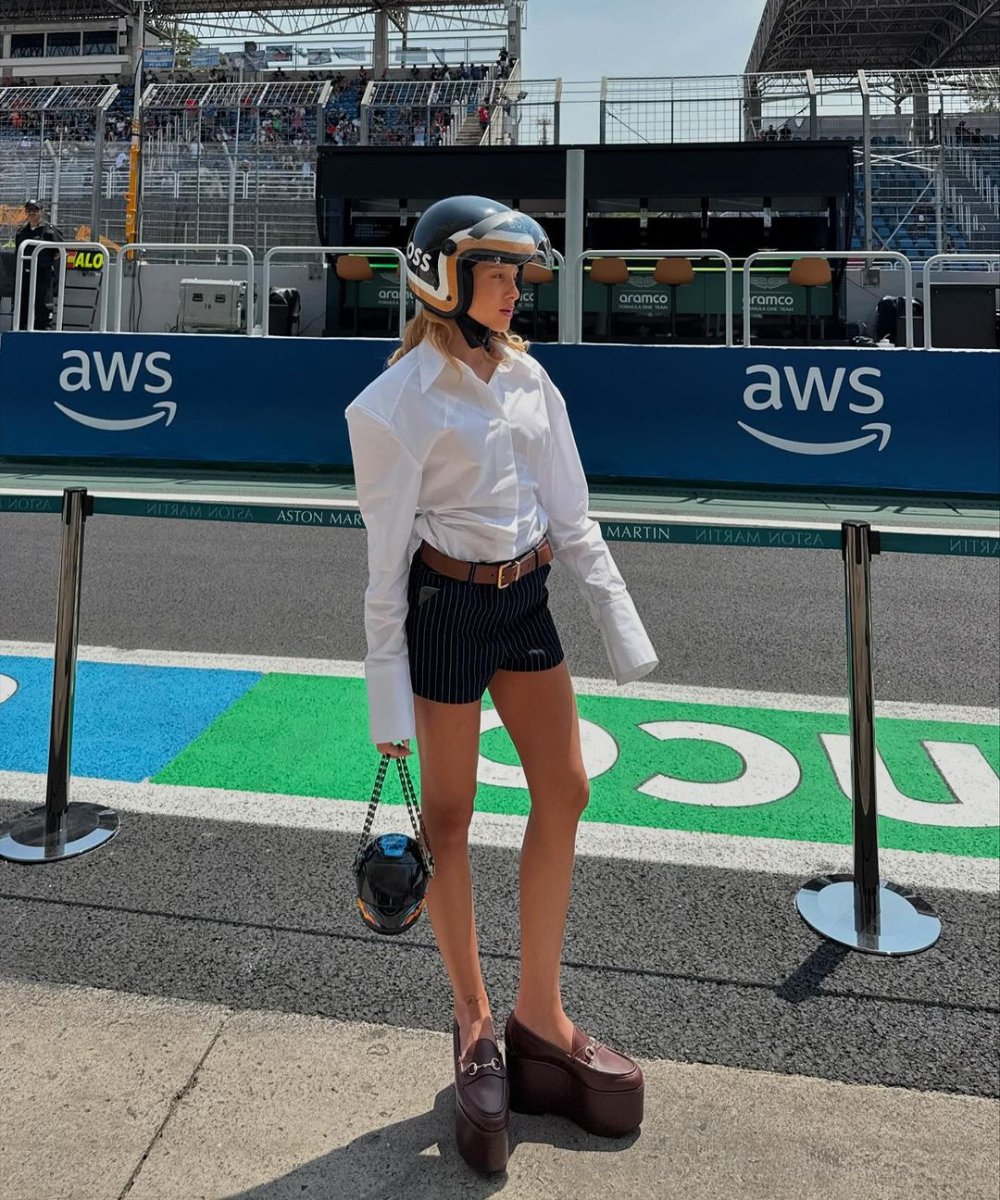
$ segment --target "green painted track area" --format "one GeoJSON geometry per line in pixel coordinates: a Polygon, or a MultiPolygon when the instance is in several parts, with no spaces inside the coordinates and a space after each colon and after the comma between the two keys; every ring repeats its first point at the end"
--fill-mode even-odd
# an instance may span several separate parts
{"type": "MultiPolygon", "coordinates": [[[[842,784],[849,784],[848,725],[844,715],[581,694],[578,699],[592,793],[585,820],[630,826],[845,844],[851,841],[851,809],[842,784]]],[[[153,778],[152,783],[313,797],[364,799],[370,793],[376,756],[368,741],[363,679],[276,674],[266,674],[153,778]]],[[[888,717],[878,719],[880,842],[884,847],[992,858],[1000,856],[997,795],[1000,788],[1000,732],[995,725],[888,717]]],[[[486,700],[476,810],[493,813],[527,814],[529,799],[512,744],[486,700]]],[[[384,797],[391,803],[402,802],[393,780],[384,797]]],[[[420,768],[415,754],[410,761],[417,781],[420,768]]]]}

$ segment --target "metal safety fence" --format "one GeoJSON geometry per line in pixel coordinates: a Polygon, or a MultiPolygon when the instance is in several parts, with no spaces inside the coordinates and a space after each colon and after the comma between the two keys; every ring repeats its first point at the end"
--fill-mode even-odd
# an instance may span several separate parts
{"type": "Polygon", "coordinates": [[[706,77],[606,78],[601,82],[599,139],[602,143],[847,140],[855,145],[856,201],[851,244],[864,249],[894,249],[917,261],[942,252],[1000,253],[1000,66],[949,71],[871,70],[836,76],[820,76],[811,71],[706,77]]]}
{"type": "MultiPolygon", "coordinates": [[[[826,939],[858,951],[885,956],[911,955],[933,946],[941,935],[941,922],[930,904],[914,891],[881,878],[879,855],[874,684],[872,667],[871,560],[883,550],[928,553],[927,534],[911,535],[897,529],[876,530],[867,521],[851,520],[808,527],[776,518],[718,519],[702,517],[686,520],[668,517],[652,519],[665,530],[668,543],[691,541],[708,529],[715,535],[707,544],[721,544],[720,532],[733,525],[745,535],[752,527],[773,533],[808,532],[811,547],[841,552],[846,624],[846,675],[850,742],[853,872],[822,873],[806,881],[794,898],[801,919],[826,939]]],[[[120,827],[119,815],[111,806],[71,802],[71,764],[85,525],[97,512],[150,516],[150,503],[138,496],[92,495],[84,487],[67,487],[61,495],[35,496],[31,512],[61,512],[62,531],[45,805],[29,809],[0,824],[0,859],[27,865],[56,863],[99,848],[115,837],[120,827]]],[[[287,521],[290,511],[288,498],[242,504],[242,520],[272,522],[278,506],[287,521]]],[[[363,528],[357,505],[323,499],[311,505],[344,510],[350,520],[328,524],[363,528]]],[[[942,531],[933,552],[962,555],[962,537],[942,531]]],[[[200,503],[170,505],[182,519],[200,516],[200,503]]],[[[613,532],[602,523],[602,530],[609,538],[613,532]]],[[[781,537],[773,545],[787,544],[781,537]]]]}
{"type": "Polygon", "coordinates": [[[521,81],[518,68],[508,77],[468,81],[384,81],[370,83],[361,105],[360,142],[369,145],[447,146],[451,145],[480,146],[560,144],[562,85],[561,79],[521,81]]]}
{"type": "Polygon", "coordinates": [[[315,147],[324,141],[333,86],[330,80],[323,82],[172,84],[153,84],[144,92],[142,105],[143,147],[139,237],[147,242],[235,243],[249,246],[258,254],[274,243],[311,241],[315,235],[315,147]]]}
{"type": "MultiPolygon", "coordinates": [[[[584,317],[587,289],[598,287],[606,293],[604,340],[610,340],[612,309],[642,316],[648,321],[642,340],[678,345],[678,291],[695,282],[696,272],[705,273],[698,316],[706,324],[715,318],[718,345],[752,345],[754,320],[769,315],[754,287],[761,264],[793,263],[799,260],[844,261],[899,268],[902,280],[899,296],[902,347],[933,349],[931,306],[935,286],[956,282],[960,273],[982,266],[997,267],[997,257],[962,253],[935,255],[922,265],[922,331],[916,335],[914,270],[909,258],[897,251],[759,251],[747,257],[738,271],[723,250],[701,247],[694,249],[584,249],[570,263],[555,250],[555,271],[540,286],[552,286],[558,342],[569,345],[588,340],[584,317]],[[613,265],[614,274],[603,276],[587,268],[597,262],[613,265]],[[714,262],[722,277],[716,284],[710,277],[714,262]]],[[[318,258],[328,261],[343,256],[396,261],[390,297],[398,315],[394,332],[401,333],[413,303],[400,281],[405,278],[405,254],[395,247],[276,245],[263,255],[258,284],[257,258],[250,247],[236,243],[204,244],[135,242],[111,249],[95,241],[56,242],[28,240],[20,245],[15,261],[11,329],[35,331],[41,299],[38,268],[43,255],[56,263],[52,303],[53,329],[86,332],[129,332],[139,329],[143,299],[143,273],[151,255],[167,260],[165,265],[198,267],[198,262],[233,268],[230,280],[212,280],[239,288],[235,319],[225,332],[270,336],[272,275],[276,258],[295,259],[300,264],[318,258]],[[85,310],[86,320],[67,320],[70,309],[85,310]]],[[[535,317],[540,309],[539,283],[528,282],[522,290],[535,317]]],[[[976,286],[994,296],[999,286],[991,275],[976,286]]],[[[812,285],[798,285],[786,278],[781,286],[809,295],[812,285]]],[[[165,332],[189,332],[179,320],[165,332]]],[[[766,291],[773,298],[774,279],[770,279],[766,291]]],[[[356,281],[356,272],[342,277],[356,281]]]]}
{"type": "Polygon", "coordinates": [[[119,127],[124,121],[121,90],[112,84],[97,85],[24,87],[0,87],[0,244],[10,241],[24,217],[22,204],[31,197],[43,201],[46,219],[68,236],[89,237],[100,222],[105,180],[105,163],[117,142],[119,127]]]}

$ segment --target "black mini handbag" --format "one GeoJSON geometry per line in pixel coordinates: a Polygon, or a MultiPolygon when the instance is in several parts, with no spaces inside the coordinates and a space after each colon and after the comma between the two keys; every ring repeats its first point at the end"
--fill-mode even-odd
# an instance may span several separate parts
{"type": "Polygon", "coordinates": [[[395,758],[404,799],[414,835],[393,833],[371,837],[371,831],[391,755],[381,756],[364,826],[353,862],[358,907],[363,923],[375,932],[387,935],[398,934],[412,927],[423,909],[427,885],[434,873],[434,862],[412,781],[404,758],[395,758]]]}

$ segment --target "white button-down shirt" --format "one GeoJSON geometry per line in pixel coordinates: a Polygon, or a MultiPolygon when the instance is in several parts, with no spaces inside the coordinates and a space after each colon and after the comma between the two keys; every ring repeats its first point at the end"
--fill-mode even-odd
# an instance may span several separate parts
{"type": "Polygon", "coordinates": [[[378,743],[412,738],[415,728],[405,629],[408,573],[411,557],[422,538],[446,554],[466,562],[499,562],[521,557],[547,534],[557,562],[572,574],[601,633],[615,680],[621,685],[649,674],[659,661],[597,522],[588,516],[589,492],[563,397],[537,360],[507,348],[488,384],[462,363],[460,378],[444,356],[426,340],[374,380],[346,409],[360,511],[367,527],[369,582],[364,599],[368,651],[365,661],[371,741],[378,743]]]}

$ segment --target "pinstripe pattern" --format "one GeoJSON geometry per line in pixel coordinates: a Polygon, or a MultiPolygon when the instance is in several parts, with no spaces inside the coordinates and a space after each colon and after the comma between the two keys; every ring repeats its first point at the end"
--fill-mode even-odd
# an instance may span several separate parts
{"type": "Polygon", "coordinates": [[[550,669],[563,661],[563,650],[548,607],[547,580],[552,564],[533,571],[505,589],[451,579],[432,570],[416,551],[411,562],[408,583],[408,610],[405,626],[413,695],[445,703],[469,703],[481,698],[495,670],[538,671],[550,669]]]}

